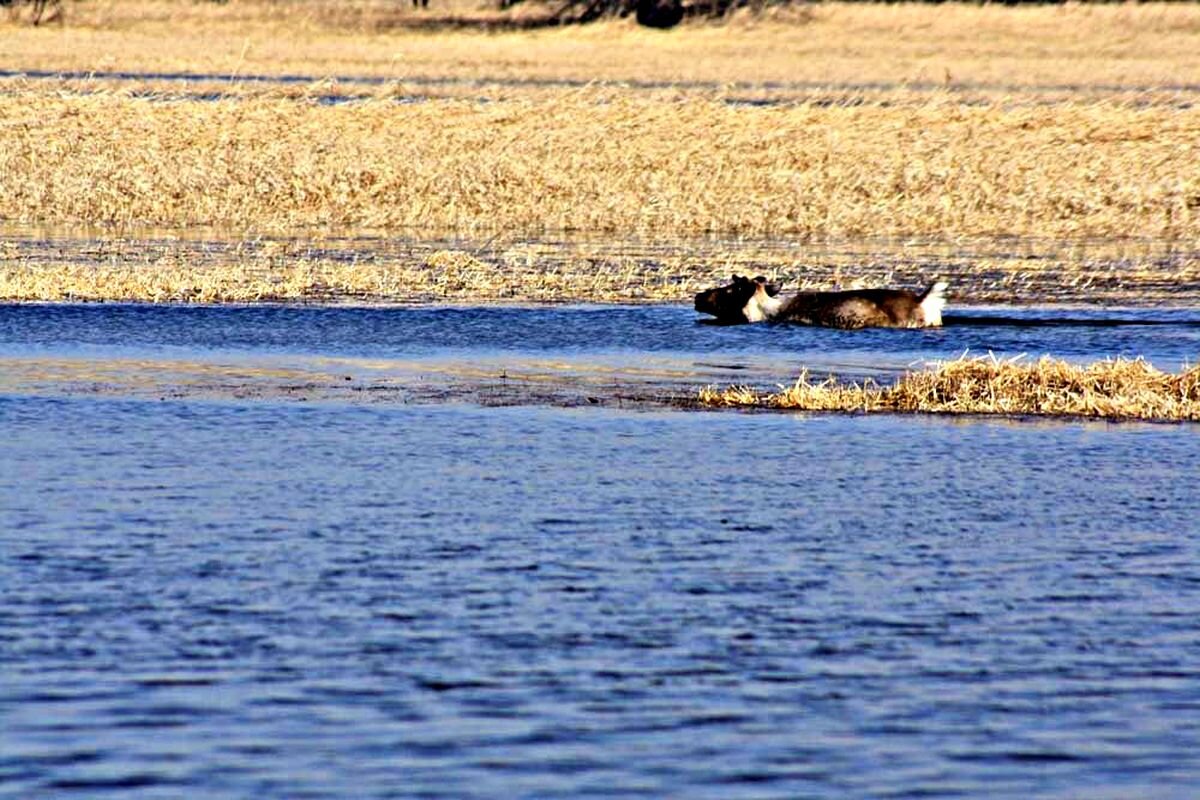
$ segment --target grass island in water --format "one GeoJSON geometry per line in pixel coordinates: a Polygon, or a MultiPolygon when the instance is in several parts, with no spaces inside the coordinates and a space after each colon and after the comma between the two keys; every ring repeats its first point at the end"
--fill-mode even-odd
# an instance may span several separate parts
{"type": "Polygon", "coordinates": [[[814,383],[805,372],[793,386],[765,394],[746,387],[706,388],[700,392],[701,404],[718,407],[857,412],[1073,416],[1118,419],[1200,421],[1200,367],[1192,367],[1175,374],[1161,372],[1142,359],[1115,359],[1082,366],[1046,357],[1033,361],[985,356],[958,359],[933,365],[930,369],[908,373],[893,385],[842,383],[833,378],[814,383]]]}

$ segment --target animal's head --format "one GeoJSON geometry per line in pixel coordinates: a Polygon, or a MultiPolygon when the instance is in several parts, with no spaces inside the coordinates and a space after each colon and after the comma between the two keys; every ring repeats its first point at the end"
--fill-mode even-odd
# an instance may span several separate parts
{"type": "Polygon", "coordinates": [[[734,274],[730,284],[698,293],[695,297],[695,310],[715,317],[718,322],[730,324],[738,323],[757,322],[764,318],[763,311],[768,305],[767,301],[780,293],[778,287],[768,282],[765,277],[759,276],[752,279],[734,274]]]}

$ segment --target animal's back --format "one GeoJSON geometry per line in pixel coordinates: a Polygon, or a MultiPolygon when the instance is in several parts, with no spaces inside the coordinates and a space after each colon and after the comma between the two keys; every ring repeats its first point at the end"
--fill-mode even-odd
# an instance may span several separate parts
{"type": "Polygon", "coordinates": [[[889,327],[924,327],[941,325],[941,311],[945,303],[944,294],[945,282],[937,282],[920,295],[909,290],[869,289],[832,292],[807,292],[795,296],[776,318],[777,320],[840,328],[889,327]]]}
{"type": "Polygon", "coordinates": [[[888,326],[896,324],[891,311],[891,304],[868,297],[858,296],[850,296],[823,304],[817,314],[818,324],[841,328],[858,328],[888,326]]]}
{"type": "Polygon", "coordinates": [[[920,310],[921,299],[913,292],[906,290],[866,290],[867,301],[874,305],[883,321],[877,324],[896,327],[920,327],[924,325],[920,310]]]}
{"type": "Polygon", "coordinates": [[[857,328],[901,325],[900,319],[912,308],[916,306],[916,298],[912,293],[884,290],[853,290],[853,291],[801,293],[794,298],[777,319],[805,324],[842,328],[857,328]]]}

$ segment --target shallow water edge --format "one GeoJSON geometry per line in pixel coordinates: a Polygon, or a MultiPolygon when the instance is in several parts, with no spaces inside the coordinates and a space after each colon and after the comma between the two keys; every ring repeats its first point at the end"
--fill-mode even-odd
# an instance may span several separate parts
{"type": "Polygon", "coordinates": [[[11,394],[75,395],[386,404],[473,403],[486,406],[533,405],[695,409],[700,390],[707,386],[744,386],[762,393],[790,386],[799,375],[887,385],[931,363],[990,353],[1004,359],[1047,354],[1079,365],[1114,358],[1144,358],[1162,371],[1175,372],[1195,362],[1200,350],[1200,316],[1188,309],[1123,309],[997,308],[961,309],[939,329],[846,331],[798,326],[753,325],[726,327],[703,325],[688,307],[666,305],[604,306],[348,307],[276,305],[261,306],[49,305],[0,305],[0,389],[11,394]]]}

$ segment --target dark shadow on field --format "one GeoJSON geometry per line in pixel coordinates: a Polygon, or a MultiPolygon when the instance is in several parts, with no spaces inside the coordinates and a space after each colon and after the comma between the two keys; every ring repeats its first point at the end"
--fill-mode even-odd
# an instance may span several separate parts
{"type": "Polygon", "coordinates": [[[0,69],[0,79],[53,80],[167,81],[189,83],[204,83],[304,85],[330,81],[336,84],[354,84],[381,86],[398,83],[420,86],[493,86],[523,88],[581,88],[592,86],[617,85],[623,89],[646,90],[677,89],[786,92],[809,94],[815,92],[836,92],[851,96],[865,92],[998,92],[1007,94],[1032,91],[1055,94],[1077,94],[1083,92],[1105,95],[1136,95],[1155,91],[1173,95],[1172,105],[1182,108],[1193,108],[1200,84],[1182,82],[1162,85],[1057,83],[1032,86],[1000,81],[959,82],[949,87],[942,81],[875,81],[835,82],[804,80],[782,81],[738,81],[629,79],[612,81],[565,77],[513,77],[509,76],[479,77],[412,75],[394,77],[374,75],[258,74],[138,70],[76,70],[0,69]]]}

